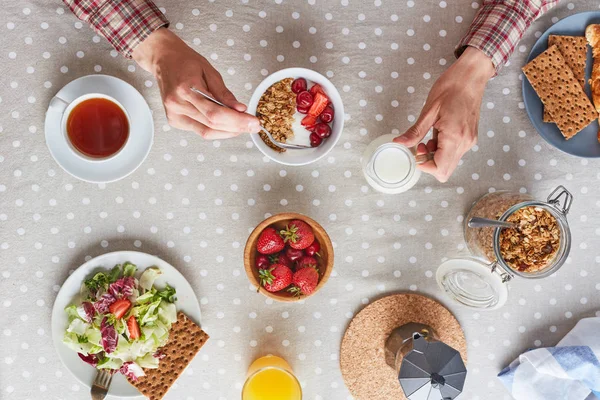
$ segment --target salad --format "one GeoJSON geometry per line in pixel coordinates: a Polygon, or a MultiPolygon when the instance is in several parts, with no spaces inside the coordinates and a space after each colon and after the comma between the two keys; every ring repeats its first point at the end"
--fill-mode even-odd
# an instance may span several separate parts
{"type": "Polygon", "coordinates": [[[118,371],[133,380],[145,375],[142,368],[158,368],[159,360],[164,357],[160,350],[167,342],[172,324],[177,321],[175,289],[167,285],[162,289],[154,288],[154,282],[162,273],[158,267],[149,267],[136,278],[137,266],[129,262],[115,266],[111,271],[96,273],[92,278],[85,280],[81,287],[80,304],[66,307],[69,323],[62,342],[76,352],[83,361],[98,369],[107,369],[114,373],[118,371]]]}

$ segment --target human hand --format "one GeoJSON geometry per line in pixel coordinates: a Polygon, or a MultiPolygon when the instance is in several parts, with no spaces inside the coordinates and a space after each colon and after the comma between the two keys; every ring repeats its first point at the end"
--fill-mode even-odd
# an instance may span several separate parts
{"type": "Polygon", "coordinates": [[[226,87],[221,76],[206,59],[188,46],[177,35],[163,27],[155,31],[133,50],[133,59],[143,68],[155,76],[159,86],[169,124],[176,128],[195,132],[206,139],[221,139],[233,137],[243,133],[256,133],[261,129],[258,118],[245,113],[247,107],[236,100],[235,96],[226,87]],[[212,96],[223,103],[233,108],[233,110],[217,105],[200,95],[191,91],[189,87],[194,87],[212,96]]]}
{"type": "Polygon", "coordinates": [[[472,47],[468,47],[455,63],[442,74],[432,87],[417,122],[402,135],[393,140],[408,147],[417,146],[417,155],[429,152],[434,153],[433,159],[419,165],[420,169],[435,176],[440,182],[446,182],[457,166],[462,156],[476,144],[478,132],[478,124],[482,99],[487,81],[494,75],[495,71],[491,60],[481,51],[472,47]],[[426,144],[420,142],[433,127],[433,138],[426,144]]]}

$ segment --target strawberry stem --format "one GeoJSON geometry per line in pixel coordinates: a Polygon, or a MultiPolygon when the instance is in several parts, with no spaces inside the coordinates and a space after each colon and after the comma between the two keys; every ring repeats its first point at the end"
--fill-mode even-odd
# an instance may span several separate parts
{"type": "Polygon", "coordinates": [[[302,295],[303,294],[301,289],[298,287],[293,285],[287,289],[288,292],[292,294],[296,297],[298,297],[302,295]]]}
{"type": "Polygon", "coordinates": [[[280,235],[284,238],[284,242],[292,241],[290,242],[294,243],[298,240],[298,236],[297,234],[298,228],[294,225],[290,225],[286,226],[286,229],[280,231],[280,235]]]}
{"type": "Polygon", "coordinates": [[[272,274],[271,272],[274,268],[270,268],[268,269],[263,269],[259,270],[259,277],[260,283],[263,287],[267,284],[271,284],[272,282],[275,278],[272,274]]]}

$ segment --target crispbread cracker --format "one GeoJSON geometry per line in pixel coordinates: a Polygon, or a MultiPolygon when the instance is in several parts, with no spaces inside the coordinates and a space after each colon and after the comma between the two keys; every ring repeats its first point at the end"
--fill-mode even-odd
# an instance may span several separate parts
{"type": "Polygon", "coordinates": [[[209,337],[200,327],[193,322],[183,312],[178,312],[178,320],[173,324],[169,333],[169,338],[167,344],[158,350],[166,356],[160,361],[158,369],[144,369],[145,376],[138,378],[135,382],[130,379],[127,380],[134,386],[145,396],[151,400],[157,400],[162,399],[174,382],[182,373],[208,339],[209,337]]]}
{"type": "Polygon", "coordinates": [[[522,68],[524,73],[533,87],[565,138],[569,140],[598,117],[597,113],[583,89],[575,78],[572,71],[567,66],[563,57],[555,44],[522,68]]]}
{"type": "MultiPolygon", "coordinates": [[[[567,66],[572,70],[574,76],[578,81],[583,89],[585,86],[585,71],[587,55],[587,51],[586,38],[582,36],[566,36],[550,35],[548,39],[548,47],[556,45],[564,58],[567,66]]],[[[543,122],[553,122],[553,120],[548,112],[544,109],[543,122]]]]}

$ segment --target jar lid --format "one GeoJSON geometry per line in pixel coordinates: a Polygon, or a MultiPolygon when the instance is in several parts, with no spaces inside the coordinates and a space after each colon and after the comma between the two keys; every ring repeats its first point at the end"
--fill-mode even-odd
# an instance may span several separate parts
{"type": "Polygon", "coordinates": [[[480,260],[472,258],[459,258],[457,259],[450,259],[442,263],[439,267],[436,273],[436,280],[441,289],[453,300],[468,307],[478,309],[498,309],[504,305],[508,296],[508,289],[505,283],[505,276],[493,267],[493,264],[488,264],[480,260]]]}

